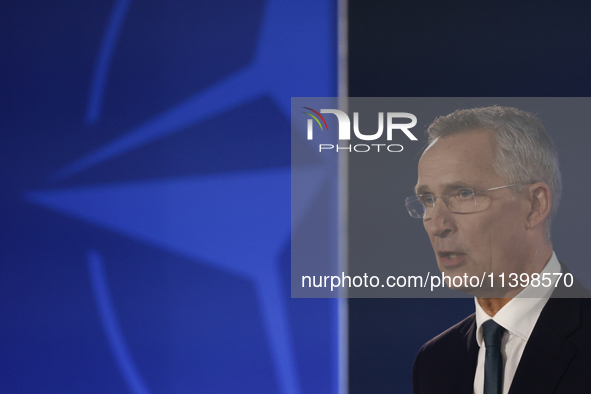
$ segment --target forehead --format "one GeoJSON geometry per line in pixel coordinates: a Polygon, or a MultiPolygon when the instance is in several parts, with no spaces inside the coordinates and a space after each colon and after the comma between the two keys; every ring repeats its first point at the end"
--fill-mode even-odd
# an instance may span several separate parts
{"type": "Polygon", "coordinates": [[[463,187],[484,188],[502,185],[504,180],[497,175],[493,167],[494,153],[494,137],[490,131],[482,130],[477,130],[456,135],[440,138],[428,147],[419,161],[417,191],[418,193],[429,191],[438,193],[450,187],[463,187]]]}

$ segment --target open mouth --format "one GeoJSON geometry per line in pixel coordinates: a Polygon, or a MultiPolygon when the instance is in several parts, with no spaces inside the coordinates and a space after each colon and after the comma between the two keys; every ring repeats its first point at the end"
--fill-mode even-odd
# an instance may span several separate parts
{"type": "Polygon", "coordinates": [[[450,251],[441,251],[437,254],[441,257],[447,257],[451,259],[453,259],[459,256],[464,254],[460,252],[450,251]]]}
{"type": "Polygon", "coordinates": [[[438,253],[442,265],[447,267],[456,265],[460,263],[463,259],[464,254],[459,252],[451,251],[443,251],[438,253]]]}

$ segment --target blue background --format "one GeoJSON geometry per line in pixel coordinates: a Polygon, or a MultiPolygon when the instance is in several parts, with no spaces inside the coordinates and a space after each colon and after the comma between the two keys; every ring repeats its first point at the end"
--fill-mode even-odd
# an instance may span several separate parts
{"type": "Polygon", "coordinates": [[[2,186],[1,198],[0,271],[0,388],[8,393],[330,393],[337,392],[337,303],[333,300],[289,299],[290,239],[290,96],[336,96],[336,5],[334,1],[148,1],[117,0],[109,2],[54,2],[4,1],[0,15],[0,107],[2,186]]]}

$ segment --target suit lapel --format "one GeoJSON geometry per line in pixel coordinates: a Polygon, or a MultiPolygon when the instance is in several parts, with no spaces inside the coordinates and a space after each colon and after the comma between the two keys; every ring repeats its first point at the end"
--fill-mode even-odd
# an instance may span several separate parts
{"type": "Polygon", "coordinates": [[[549,299],[540,316],[528,341],[520,361],[510,389],[509,394],[525,393],[548,394],[553,393],[565,371],[577,350],[566,338],[580,326],[580,299],[556,299],[549,299]]]}
{"type": "Polygon", "coordinates": [[[467,352],[466,364],[462,370],[466,371],[466,375],[461,377],[460,380],[462,383],[460,390],[454,391],[460,394],[473,394],[474,380],[476,370],[479,347],[476,340],[476,319],[474,318],[472,323],[464,335],[467,352]]]}

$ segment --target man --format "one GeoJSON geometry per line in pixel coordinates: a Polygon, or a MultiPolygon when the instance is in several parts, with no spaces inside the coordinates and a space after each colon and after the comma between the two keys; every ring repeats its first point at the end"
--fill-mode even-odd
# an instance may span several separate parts
{"type": "Polygon", "coordinates": [[[479,394],[554,393],[591,393],[591,304],[589,299],[556,297],[588,296],[584,289],[558,261],[552,247],[550,227],[560,199],[561,181],[556,150],[542,123],[531,114],[512,108],[494,106],[459,111],[437,119],[429,128],[429,145],[419,161],[416,195],[406,201],[411,216],[421,218],[434,250],[439,269],[448,277],[487,278],[477,287],[464,282],[457,288],[450,280],[449,286],[475,295],[475,313],[425,344],[416,357],[413,373],[414,393],[475,393],[479,394]]]}

